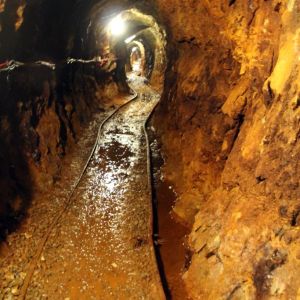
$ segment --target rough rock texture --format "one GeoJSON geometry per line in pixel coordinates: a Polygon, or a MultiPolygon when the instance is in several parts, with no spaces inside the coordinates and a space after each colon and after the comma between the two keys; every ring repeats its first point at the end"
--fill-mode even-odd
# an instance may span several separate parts
{"type": "Polygon", "coordinates": [[[58,65],[54,71],[54,65],[28,64],[16,66],[0,71],[0,78],[1,105],[0,114],[0,161],[1,165],[0,182],[0,234],[5,236],[5,231],[13,229],[22,217],[31,200],[33,191],[35,188],[45,190],[60,178],[62,158],[76,142],[81,128],[91,117],[94,112],[104,109],[111,99],[117,92],[110,75],[103,72],[93,64],[85,64],[78,62],[58,65]]]}
{"type": "Polygon", "coordinates": [[[156,117],[156,123],[161,132],[166,161],[165,176],[174,183],[178,196],[178,200],[174,210],[183,221],[193,227],[189,238],[190,246],[194,253],[190,266],[184,277],[190,296],[194,299],[298,299],[300,295],[299,285],[300,253],[299,240],[300,236],[299,169],[299,59],[300,1],[264,1],[260,0],[210,1],[174,0],[171,7],[169,1],[159,0],[158,5],[169,29],[172,43],[169,56],[172,60],[167,75],[165,95],[156,117]]]}
{"type": "MultiPolygon", "coordinates": [[[[299,62],[300,4],[298,0],[201,0],[156,0],[157,8],[169,32],[169,67],[167,72],[165,94],[156,116],[156,126],[160,129],[166,161],[165,176],[174,183],[178,197],[175,213],[192,228],[189,241],[194,254],[189,268],[184,277],[190,296],[195,299],[298,299],[300,261],[300,204],[298,200],[300,189],[298,176],[300,102],[299,93],[299,62]]],[[[29,84],[36,71],[26,73],[25,79],[17,79],[18,85],[8,92],[2,82],[16,75],[14,70],[1,78],[1,122],[1,178],[8,178],[0,183],[1,191],[0,211],[18,211],[30,197],[32,181],[51,182],[59,172],[59,157],[67,150],[67,141],[73,140],[82,116],[90,112],[88,99],[80,97],[75,101],[72,93],[67,93],[63,82],[58,84],[56,75],[43,67],[38,76],[41,80],[29,84]],[[24,179],[30,169],[32,176],[24,179]],[[73,111],[84,112],[75,116],[73,111]],[[40,176],[46,172],[51,175],[40,176]]],[[[87,47],[96,41],[91,31],[102,10],[115,3],[128,8],[133,1],[95,1],[0,0],[0,62],[12,58],[29,61],[40,59],[59,60],[71,55],[78,57],[92,57],[98,48],[87,47]],[[95,14],[88,16],[95,7],[95,14]]],[[[152,12],[152,1],[147,1],[147,7],[152,12]]],[[[137,6],[143,7],[146,1],[138,1],[137,6]]],[[[65,83],[67,87],[73,79],[68,77],[65,83]]],[[[82,87],[80,94],[91,93],[82,87]]]]}
{"type": "MultiPolygon", "coordinates": [[[[33,186],[46,187],[58,178],[61,166],[60,161],[74,140],[82,123],[87,120],[100,102],[104,104],[103,99],[109,100],[117,90],[112,82],[111,74],[96,74],[95,69],[100,65],[84,63],[107,55],[102,46],[107,44],[107,31],[102,29],[107,26],[108,19],[124,10],[136,8],[151,14],[155,11],[149,1],[119,1],[89,0],[85,1],[63,0],[0,0],[0,69],[1,117],[0,124],[1,154],[0,158],[3,166],[0,176],[3,180],[3,195],[0,194],[0,223],[15,223],[19,211],[23,211],[30,201],[33,186]],[[21,62],[16,68],[12,67],[5,71],[11,60],[21,62]],[[70,60],[74,59],[72,64],[62,63],[70,60]],[[54,66],[56,70],[50,70],[54,66]]],[[[164,68],[163,46],[165,41],[163,33],[152,16],[144,15],[137,11],[133,15],[133,20],[146,24],[153,29],[154,37],[148,33],[144,38],[150,43],[149,47],[155,47],[155,36],[159,41],[159,47],[151,50],[159,54],[154,63],[153,72],[162,75],[164,68]]],[[[100,64],[114,74],[113,65],[103,59],[100,64]]],[[[161,76],[158,82],[160,86],[163,81],[161,76]]],[[[113,80],[117,81],[116,75],[113,80]]]]}
{"type": "MultiPolygon", "coordinates": [[[[108,1],[104,0],[26,0],[0,0],[0,63],[8,58],[12,58],[23,61],[31,61],[38,57],[40,59],[54,61],[64,59],[68,57],[83,58],[87,59],[99,55],[99,51],[105,43],[105,36],[101,31],[107,24],[107,20],[121,12],[133,8],[137,9],[147,14],[156,16],[153,0],[112,0],[108,1]]],[[[146,24],[150,19],[145,18],[146,24]]]]}

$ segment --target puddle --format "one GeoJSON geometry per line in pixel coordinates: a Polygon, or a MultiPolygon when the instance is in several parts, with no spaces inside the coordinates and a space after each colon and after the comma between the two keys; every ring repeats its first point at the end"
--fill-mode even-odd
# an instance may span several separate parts
{"type": "Polygon", "coordinates": [[[163,278],[165,291],[168,299],[179,300],[189,299],[185,290],[182,275],[185,270],[189,256],[188,250],[185,246],[186,242],[186,237],[190,230],[177,221],[172,212],[172,208],[174,205],[176,200],[176,196],[172,189],[170,182],[161,180],[160,175],[160,168],[163,164],[163,161],[159,153],[157,142],[154,138],[153,132],[148,129],[149,135],[151,140],[153,181],[154,183],[153,192],[156,214],[156,219],[155,230],[157,239],[156,244],[156,251],[161,271],[161,275],[163,278]]]}

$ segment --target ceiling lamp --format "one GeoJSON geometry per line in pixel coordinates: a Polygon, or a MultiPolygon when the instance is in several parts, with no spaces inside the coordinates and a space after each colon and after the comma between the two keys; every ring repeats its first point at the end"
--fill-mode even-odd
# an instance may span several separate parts
{"type": "Polygon", "coordinates": [[[125,23],[121,16],[118,16],[113,19],[112,19],[108,25],[108,29],[113,36],[121,36],[125,31],[125,23]]]}
{"type": "Polygon", "coordinates": [[[125,40],[125,43],[128,44],[132,42],[136,37],[136,35],[133,35],[131,36],[125,40]]]}

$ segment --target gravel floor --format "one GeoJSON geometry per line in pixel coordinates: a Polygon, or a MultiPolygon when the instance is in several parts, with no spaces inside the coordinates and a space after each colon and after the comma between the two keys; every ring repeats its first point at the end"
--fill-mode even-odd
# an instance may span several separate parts
{"type": "MultiPolygon", "coordinates": [[[[162,299],[163,295],[153,250],[151,231],[151,208],[147,171],[147,152],[143,126],[145,120],[159,99],[159,95],[144,84],[141,78],[135,79],[131,83],[139,93],[139,98],[125,107],[105,124],[101,133],[96,151],[82,180],[74,195],[72,205],[52,232],[36,268],[27,293],[27,299],[162,299]]],[[[57,187],[56,193],[46,196],[52,201],[37,201],[33,203],[28,223],[24,225],[25,231],[9,236],[9,247],[13,250],[0,265],[0,271],[4,276],[4,282],[0,283],[0,299],[13,299],[17,297],[26,275],[26,268],[33,255],[40,240],[53,218],[62,207],[63,199],[67,198],[72,188],[71,179],[72,174],[79,173],[87,156],[79,153],[78,157],[72,160],[70,171],[57,187]]]]}
{"type": "Polygon", "coordinates": [[[66,157],[63,163],[64,167],[60,181],[46,194],[36,193],[32,201],[31,207],[28,212],[28,216],[18,231],[9,235],[6,243],[2,245],[1,249],[0,264],[0,299],[17,299],[18,297],[26,275],[28,263],[32,260],[41,239],[44,235],[57,212],[61,210],[72,190],[78,175],[83,167],[89,155],[96,138],[99,124],[103,121],[112,110],[105,113],[99,113],[84,131],[85,133],[78,142],[76,149],[66,157]]]}

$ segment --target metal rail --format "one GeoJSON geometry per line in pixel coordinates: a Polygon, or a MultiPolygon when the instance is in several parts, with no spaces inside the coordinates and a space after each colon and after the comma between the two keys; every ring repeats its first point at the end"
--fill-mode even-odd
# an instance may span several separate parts
{"type": "Polygon", "coordinates": [[[153,201],[153,196],[152,175],[151,150],[150,145],[149,138],[147,130],[147,125],[159,102],[158,101],[151,111],[149,115],[145,121],[143,125],[143,129],[145,137],[146,137],[147,155],[147,165],[148,185],[149,201],[150,209],[149,228],[150,232],[149,232],[151,239],[151,254],[157,269],[158,279],[158,283],[157,281],[158,287],[159,299],[157,300],[162,300],[166,299],[166,297],[160,275],[157,259],[154,246],[153,232],[154,224],[154,216],[153,212],[154,208],[153,201]]]}
{"type": "MultiPolygon", "coordinates": [[[[96,140],[94,145],[85,165],[84,166],[81,173],[78,178],[64,206],[58,215],[54,219],[50,225],[50,226],[43,238],[40,242],[37,250],[35,255],[29,265],[28,268],[27,274],[25,278],[24,283],[20,292],[19,299],[24,300],[25,298],[35,270],[38,262],[39,261],[46,244],[52,232],[59,222],[64,214],[70,207],[73,203],[75,199],[73,198],[74,194],[80,183],[88,167],[97,147],[100,136],[103,128],[106,123],[125,107],[137,99],[138,99],[138,94],[134,90],[135,94],[127,102],[119,107],[115,110],[103,121],[99,127],[96,140]]],[[[158,300],[162,300],[166,299],[161,280],[156,256],[154,247],[153,234],[153,224],[154,220],[153,211],[153,204],[151,169],[151,152],[149,143],[149,139],[147,131],[147,124],[158,104],[158,102],[153,108],[145,121],[143,125],[143,130],[146,138],[147,156],[147,165],[148,187],[149,203],[150,207],[149,230],[149,238],[151,241],[151,249],[152,257],[157,269],[158,278],[156,279],[158,295],[158,300]]]]}
{"type": "Polygon", "coordinates": [[[41,256],[50,235],[64,214],[74,202],[73,196],[81,181],[95,152],[99,140],[100,134],[106,122],[107,122],[124,107],[131,103],[138,98],[138,94],[135,92],[131,99],[124,104],[119,107],[115,110],[103,121],[99,127],[96,140],[94,145],[85,165],[74,186],[64,206],[57,216],[54,219],[50,225],[49,228],[43,238],[40,242],[37,250],[35,255],[29,265],[23,285],[18,298],[21,300],[25,299],[30,284],[37,264],[41,256]]]}

